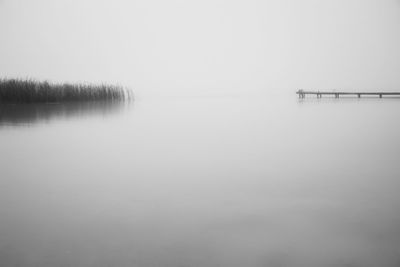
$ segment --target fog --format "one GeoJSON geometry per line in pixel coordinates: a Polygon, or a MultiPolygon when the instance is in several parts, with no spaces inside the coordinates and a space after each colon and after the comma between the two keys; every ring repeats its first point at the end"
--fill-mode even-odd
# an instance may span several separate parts
{"type": "Polygon", "coordinates": [[[54,81],[81,81],[119,83],[133,88],[137,94],[174,95],[189,95],[268,93],[275,90],[289,92],[298,88],[339,89],[376,89],[395,90],[399,88],[400,50],[400,6],[399,0],[341,0],[331,1],[309,0],[300,1],[214,0],[192,1],[174,0],[170,1],[154,0],[139,1],[59,0],[2,0],[0,4],[0,77],[16,77],[42,79],[54,81]]]}
{"type": "Polygon", "coordinates": [[[83,267],[132,266],[149,267],[164,266],[335,267],[394,267],[400,264],[399,164],[400,98],[387,96],[297,98],[294,93],[298,88],[323,89],[400,91],[400,0],[264,0],[185,0],[108,1],[94,0],[0,0],[0,78],[28,78],[58,82],[113,83],[130,87],[136,95],[135,102],[103,103],[0,104],[0,266],[83,267]]]}

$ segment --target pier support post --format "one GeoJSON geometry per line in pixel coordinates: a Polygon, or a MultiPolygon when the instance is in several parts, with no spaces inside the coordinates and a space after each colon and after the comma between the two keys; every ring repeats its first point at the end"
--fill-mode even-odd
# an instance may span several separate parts
{"type": "Polygon", "coordinates": [[[361,94],[358,94],[358,98],[362,97],[361,96],[361,94]]]}
{"type": "Polygon", "coordinates": [[[379,98],[382,98],[382,94],[379,94],[379,98]]]}

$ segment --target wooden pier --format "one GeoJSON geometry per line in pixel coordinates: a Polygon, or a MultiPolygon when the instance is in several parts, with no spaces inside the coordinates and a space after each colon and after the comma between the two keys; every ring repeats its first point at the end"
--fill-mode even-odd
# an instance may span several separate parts
{"type": "Polygon", "coordinates": [[[308,91],[300,89],[295,93],[298,94],[299,98],[305,98],[307,94],[308,95],[314,95],[318,98],[322,98],[323,95],[333,96],[338,99],[341,95],[345,95],[356,96],[361,99],[361,96],[379,96],[377,97],[381,98],[384,96],[400,96],[400,92],[355,92],[335,91],[328,92],[326,91],[308,91]]]}

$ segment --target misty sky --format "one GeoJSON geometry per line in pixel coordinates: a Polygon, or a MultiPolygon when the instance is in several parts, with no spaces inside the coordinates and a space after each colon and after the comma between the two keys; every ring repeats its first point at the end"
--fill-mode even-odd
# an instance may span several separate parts
{"type": "Polygon", "coordinates": [[[116,0],[110,1],[88,0],[0,0],[0,76],[45,79],[53,81],[67,81],[114,82],[130,86],[140,92],[214,92],[230,90],[234,92],[281,90],[295,90],[299,88],[383,89],[388,90],[400,90],[400,0],[390,0],[204,0],[200,1],[182,0],[116,0]]]}

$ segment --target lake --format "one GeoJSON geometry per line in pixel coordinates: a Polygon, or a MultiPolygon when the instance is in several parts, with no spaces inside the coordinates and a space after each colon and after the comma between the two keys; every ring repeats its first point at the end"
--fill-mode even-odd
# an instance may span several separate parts
{"type": "Polygon", "coordinates": [[[154,267],[236,266],[295,267],[335,267],[400,266],[400,125],[400,98],[328,98],[299,100],[295,94],[276,93],[271,95],[195,97],[141,97],[131,105],[30,105],[1,107],[0,113],[0,266],[81,267],[125,266],[154,267]]]}

